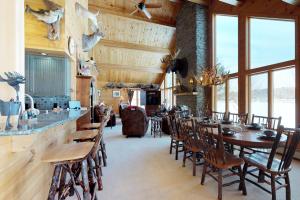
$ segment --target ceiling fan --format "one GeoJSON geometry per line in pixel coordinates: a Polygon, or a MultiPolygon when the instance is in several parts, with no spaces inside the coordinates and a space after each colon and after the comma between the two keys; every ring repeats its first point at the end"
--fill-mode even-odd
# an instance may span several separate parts
{"type": "Polygon", "coordinates": [[[131,13],[129,14],[132,15],[138,12],[143,12],[147,18],[151,19],[152,17],[148,10],[146,9],[157,8],[161,8],[162,6],[162,4],[158,3],[146,3],[147,0],[142,0],[139,2],[138,2],[134,0],[131,1],[135,4],[136,9],[131,13]]]}

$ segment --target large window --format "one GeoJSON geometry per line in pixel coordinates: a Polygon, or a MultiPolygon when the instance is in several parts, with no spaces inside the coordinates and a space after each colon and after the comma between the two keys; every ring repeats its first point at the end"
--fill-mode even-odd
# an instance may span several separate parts
{"type": "Polygon", "coordinates": [[[255,68],[268,65],[295,59],[295,21],[279,20],[264,19],[256,18],[251,18],[250,21],[250,67],[255,68]]]}
{"type": "Polygon", "coordinates": [[[229,105],[229,112],[234,113],[238,113],[238,79],[236,78],[232,79],[230,79],[229,82],[229,95],[228,99],[229,105]]]}
{"type": "Polygon", "coordinates": [[[242,34],[246,32],[247,38],[239,40],[246,43],[238,45],[238,17],[220,15],[216,15],[215,19],[216,29],[214,38],[215,48],[212,53],[215,53],[214,61],[223,65],[225,68],[230,70],[230,78],[225,85],[214,87],[214,110],[222,112],[247,112],[250,114],[273,117],[282,117],[282,124],[286,127],[295,127],[295,110],[296,106],[295,97],[295,79],[296,77],[294,64],[295,62],[295,20],[257,18],[245,16],[240,16],[245,18],[239,22],[244,26],[240,28],[242,34]],[[239,73],[238,60],[238,51],[242,51],[246,57],[241,59],[248,62],[243,71],[239,73]],[[243,98],[239,102],[244,103],[239,110],[238,104],[239,98],[243,98]],[[238,84],[239,77],[246,82],[241,81],[242,85],[238,84]],[[245,106],[248,102],[248,108],[245,106]],[[239,88],[241,93],[243,94],[239,94],[239,88]]]}
{"type": "Polygon", "coordinates": [[[165,79],[164,80],[161,86],[161,99],[162,105],[165,101],[167,107],[171,107],[171,106],[175,105],[176,101],[176,97],[173,93],[174,88],[175,86],[176,74],[174,73],[166,73],[165,79]]]}
{"type": "Polygon", "coordinates": [[[277,71],[273,73],[273,116],[281,116],[282,118],[282,124],[287,127],[291,128],[295,126],[295,69],[293,68],[289,69],[277,71]]]}
{"type": "Polygon", "coordinates": [[[225,98],[226,98],[225,91],[226,93],[225,88],[225,84],[220,85],[216,86],[216,106],[215,110],[219,112],[225,112],[226,103],[225,98]]]}
{"type": "Polygon", "coordinates": [[[250,113],[253,114],[263,116],[268,116],[268,75],[267,73],[263,73],[263,74],[254,75],[250,76],[250,95],[249,93],[250,99],[250,113]]]}
{"type": "Polygon", "coordinates": [[[215,49],[216,57],[215,62],[220,64],[225,67],[225,69],[230,71],[230,73],[234,73],[238,71],[238,17],[232,16],[217,15],[216,18],[216,36],[215,34],[216,51],[215,49]]]}

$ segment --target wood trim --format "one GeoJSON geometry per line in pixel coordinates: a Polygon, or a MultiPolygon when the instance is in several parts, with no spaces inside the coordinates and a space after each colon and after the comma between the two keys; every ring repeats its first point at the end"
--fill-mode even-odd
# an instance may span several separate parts
{"type": "Polygon", "coordinates": [[[247,113],[247,93],[246,74],[246,68],[248,64],[247,59],[248,51],[248,47],[247,43],[248,39],[248,20],[246,16],[242,15],[238,16],[238,72],[239,76],[238,77],[238,109],[239,113],[247,113]]]}
{"type": "Polygon", "coordinates": [[[269,71],[268,74],[268,117],[272,117],[273,113],[273,75],[272,71],[269,71]]]}
{"type": "Polygon", "coordinates": [[[229,82],[229,78],[226,82],[225,89],[225,112],[229,112],[229,88],[230,86],[229,82]]]}
{"type": "Polygon", "coordinates": [[[151,20],[150,20],[146,17],[142,17],[134,15],[130,15],[130,13],[133,11],[131,10],[125,10],[123,9],[110,6],[111,7],[106,7],[98,5],[93,4],[89,4],[89,9],[94,12],[99,11],[103,13],[111,14],[114,15],[127,18],[129,19],[142,21],[146,23],[158,24],[159,25],[171,27],[176,27],[176,22],[174,21],[164,20],[160,18],[153,16],[151,20]]]}
{"type": "Polygon", "coordinates": [[[247,75],[252,74],[250,75],[255,74],[263,73],[265,72],[278,70],[283,69],[294,67],[296,64],[296,60],[290,60],[288,61],[282,62],[261,67],[252,69],[248,69],[246,72],[247,75]]]}
{"type": "Polygon", "coordinates": [[[294,125],[300,125],[300,18],[299,16],[296,20],[296,29],[295,40],[296,44],[295,51],[295,57],[296,61],[295,66],[295,86],[296,86],[295,91],[295,98],[296,106],[295,110],[296,116],[295,115],[296,120],[296,124],[294,125]]]}
{"type": "Polygon", "coordinates": [[[104,39],[102,39],[99,43],[98,45],[106,46],[109,47],[120,48],[136,50],[144,51],[149,52],[158,53],[166,55],[170,53],[170,50],[167,48],[165,48],[150,46],[140,44],[128,43],[129,42],[116,41],[104,39]]]}
{"type": "Polygon", "coordinates": [[[159,73],[164,73],[164,70],[162,69],[158,66],[141,66],[123,65],[119,64],[101,63],[97,63],[97,67],[98,66],[100,70],[125,70],[138,71],[142,72],[159,73]]]}

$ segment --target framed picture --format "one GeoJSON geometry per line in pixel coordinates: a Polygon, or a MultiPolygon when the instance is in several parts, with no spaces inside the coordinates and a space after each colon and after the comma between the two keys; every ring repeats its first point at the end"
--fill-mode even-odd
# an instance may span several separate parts
{"type": "Polygon", "coordinates": [[[120,90],[113,90],[112,93],[113,98],[118,98],[122,95],[120,95],[120,90]]]}

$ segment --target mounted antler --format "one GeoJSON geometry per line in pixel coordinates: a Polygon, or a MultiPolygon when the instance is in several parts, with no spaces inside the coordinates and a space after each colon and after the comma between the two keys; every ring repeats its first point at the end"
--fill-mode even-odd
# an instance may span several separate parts
{"type": "Polygon", "coordinates": [[[176,52],[175,50],[168,55],[166,55],[162,60],[161,58],[161,62],[167,64],[167,67],[171,62],[172,60],[176,60],[181,50],[179,48],[176,52]]]}
{"type": "Polygon", "coordinates": [[[19,100],[19,94],[20,88],[20,84],[24,84],[25,82],[25,77],[20,74],[16,72],[6,72],[4,73],[7,78],[6,79],[4,78],[0,75],[0,82],[5,82],[16,90],[17,96],[17,100],[19,100]]]}

